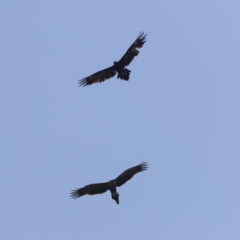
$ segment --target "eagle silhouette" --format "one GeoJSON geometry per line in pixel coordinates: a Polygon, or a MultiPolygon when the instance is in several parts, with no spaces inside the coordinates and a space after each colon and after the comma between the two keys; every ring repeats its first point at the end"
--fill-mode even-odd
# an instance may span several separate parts
{"type": "Polygon", "coordinates": [[[129,180],[136,174],[145,170],[148,168],[148,164],[144,162],[134,167],[130,168],[126,170],[114,180],[110,180],[109,182],[101,183],[86,185],[85,187],[73,190],[70,194],[70,196],[74,199],[76,199],[82,196],[86,195],[90,195],[101,194],[107,191],[108,190],[110,190],[112,199],[116,201],[117,204],[119,204],[119,194],[116,189],[116,187],[119,187],[126,183],[129,180]]]}
{"type": "Polygon", "coordinates": [[[117,78],[119,78],[123,80],[129,80],[130,73],[131,71],[125,67],[129,65],[134,58],[135,57],[140,53],[137,49],[138,48],[142,48],[143,44],[145,43],[147,34],[144,35],[144,32],[141,32],[137,38],[120,60],[118,62],[114,61],[114,65],[110,67],[103,70],[97,72],[87,77],[80,80],[79,81],[79,85],[84,87],[90,85],[94,83],[99,83],[111,78],[117,74],[115,73],[118,73],[117,78]]]}

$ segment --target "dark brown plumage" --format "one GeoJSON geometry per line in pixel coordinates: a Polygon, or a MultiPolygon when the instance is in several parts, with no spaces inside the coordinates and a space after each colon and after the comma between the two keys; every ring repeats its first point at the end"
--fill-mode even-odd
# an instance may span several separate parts
{"type": "Polygon", "coordinates": [[[139,54],[139,52],[136,48],[141,48],[145,42],[147,34],[144,35],[144,32],[141,32],[137,38],[120,60],[118,62],[114,62],[114,65],[110,67],[103,70],[97,72],[87,77],[80,80],[79,81],[79,85],[84,87],[90,85],[94,83],[99,83],[111,78],[117,74],[115,73],[118,73],[117,78],[119,78],[123,80],[129,80],[130,73],[131,71],[126,68],[125,67],[129,65],[134,58],[135,57],[139,54]]]}
{"type": "Polygon", "coordinates": [[[149,165],[145,162],[142,163],[134,167],[130,168],[126,170],[120,175],[115,179],[105,183],[101,183],[86,185],[85,187],[73,190],[70,195],[73,199],[76,199],[82,196],[87,195],[91,195],[100,194],[105,192],[110,189],[112,199],[114,199],[118,205],[119,203],[119,194],[116,189],[116,187],[120,187],[121,186],[131,179],[134,175],[147,169],[149,165]]]}

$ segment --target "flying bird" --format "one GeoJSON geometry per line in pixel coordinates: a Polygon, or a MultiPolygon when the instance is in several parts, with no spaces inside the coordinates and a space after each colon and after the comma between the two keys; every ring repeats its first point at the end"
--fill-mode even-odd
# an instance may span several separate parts
{"type": "Polygon", "coordinates": [[[101,194],[107,191],[108,190],[110,190],[112,199],[116,201],[117,204],[119,204],[119,194],[116,189],[116,187],[120,187],[133,177],[134,175],[147,169],[148,165],[146,162],[144,162],[134,167],[130,168],[126,170],[120,175],[115,179],[108,182],[86,185],[85,187],[73,190],[70,194],[70,196],[74,199],[76,199],[82,196],[86,195],[90,195],[101,194]]]}
{"type": "Polygon", "coordinates": [[[94,83],[99,83],[111,78],[117,74],[115,73],[118,73],[117,78],[119,78],[123,80],[129,80],[130,73],[131,71],[125,67],[129,65],[132,61],[139,53],[138,48],[142,48],[143,44],[145,43],[147,34],[144,35],[144,32],[141,32],[137,38],[120,60],[118,62],[114,61],[112,66],[103,70],[97,72],[87,77],[80,80],[79,81],[79,85],[84,87],[90,85],[94,83]]]}

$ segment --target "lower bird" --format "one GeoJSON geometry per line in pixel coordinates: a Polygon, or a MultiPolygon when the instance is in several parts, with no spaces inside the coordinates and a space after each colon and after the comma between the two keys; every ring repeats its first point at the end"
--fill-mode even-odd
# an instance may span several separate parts
{"type": "Polygon", "coordinates": [[[134,167],[130,168],[126,170],[120,175],[115,179],[108,182],[86,185],[85,187],[73,190],[72,191],[70,195],[73,199],[76,199],[82,196],[86,195],[90,195],[101,194],[107,191],[108,189],[111,193],[111,196],[113,200],[115,200],[118,205],[119,203],[119,194],[116,189],[116,187],[119,187],[126,183],[129,180],[136,174],[145,170],[148,168],[148,164],[144,162],[134,167]]]}

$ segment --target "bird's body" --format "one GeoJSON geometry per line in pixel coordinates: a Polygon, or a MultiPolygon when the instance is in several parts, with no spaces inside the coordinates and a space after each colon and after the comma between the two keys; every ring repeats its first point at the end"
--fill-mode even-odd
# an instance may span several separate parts
{"type": "Polygon", "coordinates": [[[111,196],[113,200],[115,200],[118,205],[119,203],[119,193],[118,193],[116,188],[121,186],[133,177],[134,175],[147,169],[148,166],[146,162],[141,163],[141,164],[126,170],[114,180],[110,180],[109,182],[101,183],[86,185],[85,187],[73,190],[70,195],[71,195],[71,197],[75,199],[85,195],[91,195],[100,194],[105,192],[109,190],[111,192],[111,196]]]}
{"type": "Polygon", "coordinates": [[[146,40],[146,33],[144,36],[144,32],[143,32],[139,34],[139,35],[132,45],[131,45],[127,51],[123,56],[118,62],[114,61],[114,65],[110,67],[103,70],[97,72],[87,77],[80,80],[79,81],[79,85],[82,86],[87,86],[96,83],[102,82],[115,76],[117,72],[118,73],[117,78],[119,78],[122,80],[129,80],[130,74],[131,71],[125,67],[129,65],[136,55],[137,56],[140,52],[136,49],[142,47],[146,40]]]}

